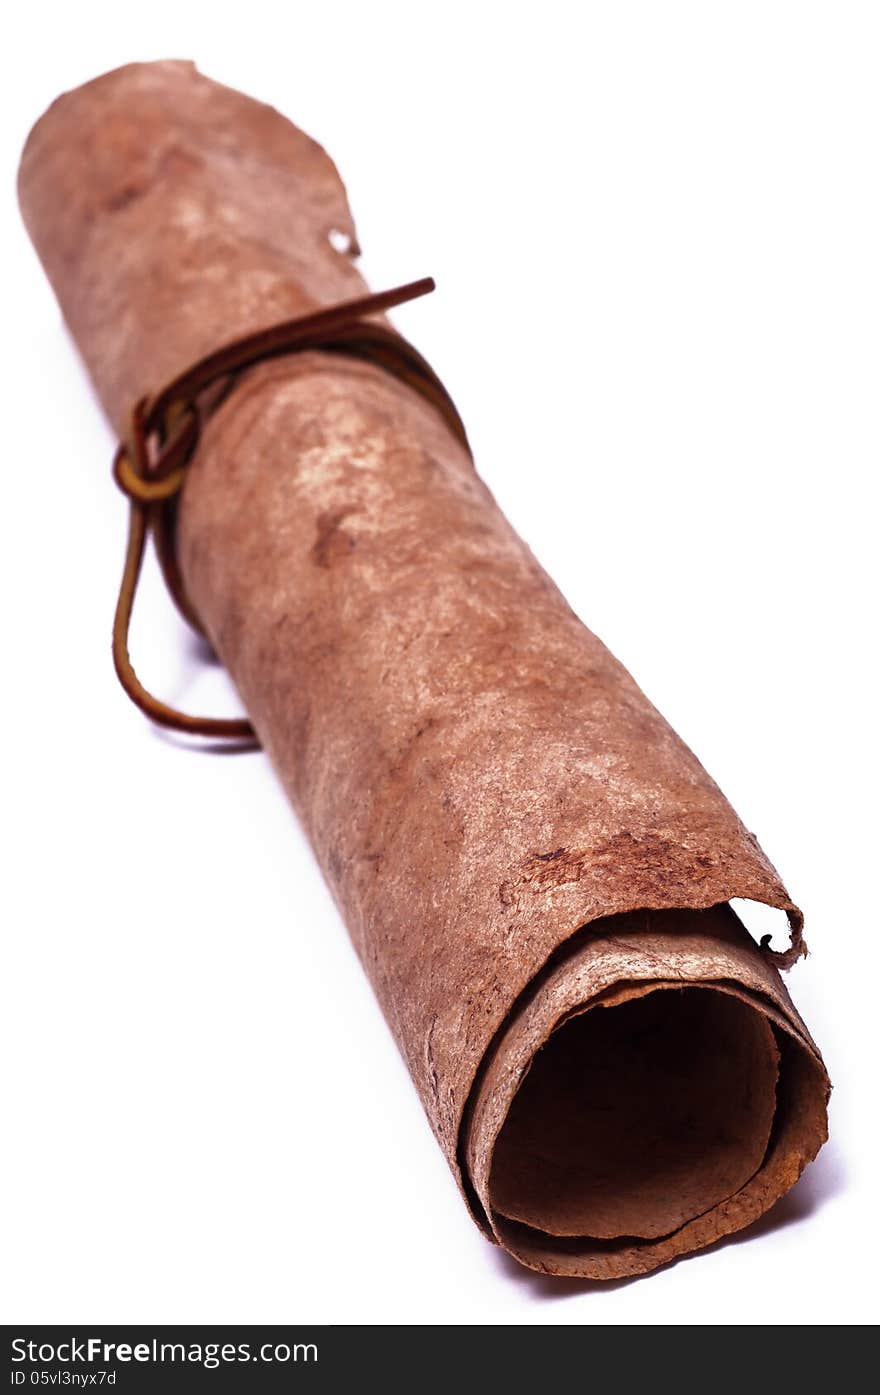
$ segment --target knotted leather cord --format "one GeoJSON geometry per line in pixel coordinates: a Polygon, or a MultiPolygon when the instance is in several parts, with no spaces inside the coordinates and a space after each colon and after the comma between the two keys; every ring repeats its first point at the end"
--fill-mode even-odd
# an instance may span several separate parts
{"type": "Polygon", "coordinates": [[[176,504],[205,419],[228,394],[241,371],[270,358],[313,349],[355,357],[375,364],[410,386],[436,408],[469,451],[466,432],[452,400],[438,377],[418,352],[393,330],[364,318],[434,291],[434,280],[427,278],[381,293],[366,296],[288,320],[234,341],[193,364],[152,398],[142,398],[133,408],[129,438],[118,447],[113,464],[114,479],[130,502],[128,545],[113,627],[113,660],[118,679],[130,699],[155,723],[187,734],[243,742],[257,742],[253,727],[246,718],[209,718],[185,714],[157,699],[140,683],[129,655],[128,638],[133,605],[148,536],[152,535],[166,584],[183,615],[200,633],[204,631],[184,588],[175,553],[176,504]]]}

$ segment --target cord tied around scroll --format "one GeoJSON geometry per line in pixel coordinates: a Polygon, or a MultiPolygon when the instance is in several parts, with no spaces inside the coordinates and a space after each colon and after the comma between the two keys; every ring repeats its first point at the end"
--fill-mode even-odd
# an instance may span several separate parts
{"type": "Polygon", "coordinates": [[[130,700],[156,724],[191,735],[236,742],[258,743],[257,735],[248,719],[191,716],[164,703],[147,690],[137,676],[129,652],[130,623],[147,540],[152,536],[166,584],[182,614],[200,634],[204,630],[183,586],[175,549],[176,506],[205,421],[233,387],[239,373],[265,360],[311,349],[346,355],[373,363],[406,383],[436,408],[469,450],[465,428],[448,392],[423,357],[393,329],[367,318],[429,293],[436,287],[429,277],[396,288],[334,305],[241,337],[198,361],[151,398],[143,397],[132,410],[129,437],[116,449],[112,477],[130,502],[128,545],[113,626],[113,659],[117,677],[130,700]]]}

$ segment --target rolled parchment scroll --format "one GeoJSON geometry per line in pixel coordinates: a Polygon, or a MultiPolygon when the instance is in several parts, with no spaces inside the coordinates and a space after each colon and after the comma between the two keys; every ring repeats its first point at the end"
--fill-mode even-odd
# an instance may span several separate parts
{"type": "MultiPolygon", "coordinates": [[[[210,415],[182,491],[176,553],[186,591],[301,819],[447,1158],[477,1223],[523,1263],[543,1272],[608,1279],[643,1272],[749,1224],[791,1187],[825,1138],[828,1082],[821,1059],[777,972],[801,953],[801,917],[766,857],[696,759],[604,646],[584,627],[499,510],[461,441],[432,405],[380,366],[310,350],[244,372],[210,415]],[[726,903],[743,897],[787,912],[793,941],[784,956],[756,946],[726,903]]],[[[366,291],[350,254],[356,238],[342,183],[324,151],[273,110],[208,80],[186,62],[129,65],[62,97],[35,126],[22,157],[19,194],[30,233],[111,420],[123,432],[133,403],[230,339],[366,291]]]]}

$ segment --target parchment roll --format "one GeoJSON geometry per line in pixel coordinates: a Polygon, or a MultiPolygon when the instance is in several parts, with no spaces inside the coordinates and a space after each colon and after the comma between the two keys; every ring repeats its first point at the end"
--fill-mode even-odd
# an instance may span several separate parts
{"type": "MultiPolygon", "coordinates": [[[[585,628],[498,509],[461,443],[429,404],[377,366],[312,351],[265,364],[244,374],[210,419],[187,478],[178,521],[178,560],[188,593],[298,811],[450,1165],[479,1224],[525,1264],[550,1273],[610,1278],[645,1271],[747,1224],[788,1190],[825,1139],[828,1083],[821,1058],[776,971],[801,953],[801,918],[770,863],[701,766],[604,646],[585,628]],[[726,903],[739,896],[786,911],[793,944],[783,957],[756,946],[726,903]]],[[[366,290],[335,232],[357,243],[342,184],[327,154],[273,110],[204,78],[187,62],[130,65],[62,97],[35,126],[22,157],[19,195],[31,235],[109,415],[122,432],[132,403],[231,338],[366,290]]]]}

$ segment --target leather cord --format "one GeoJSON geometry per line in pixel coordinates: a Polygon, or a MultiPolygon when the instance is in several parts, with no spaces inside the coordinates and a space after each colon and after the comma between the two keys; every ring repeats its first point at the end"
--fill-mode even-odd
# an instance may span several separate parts
{"type": "Polygon", "coordinates": [[[127,695],[154,723],[187,734],[242,743],[258,742],[249,720],[192,716],[169,706],[149,692],[137,677],[129,652],[130,623],[147,540],[152,536],[168,589],[185,618],[202,634],[201,623],[185,592],[175,553],[176,505],[205,420],[232,388],[239,373],[262,361],[296,352],[315,349],[373,362],[411,387],[436,408],[469,451],[467,436],[458,413],[443,384],[420,354],[394,330],[365,318],[434,291],[433,279],[425,278],[394,289],[348,301],[283,322],[235,340],[198,361],[151,398],[141,398],[132,411],[129,435],[115,453],[112,476],[130,503],[127,551],[113,625],[113,661],[118,678],[127,695]]]}

